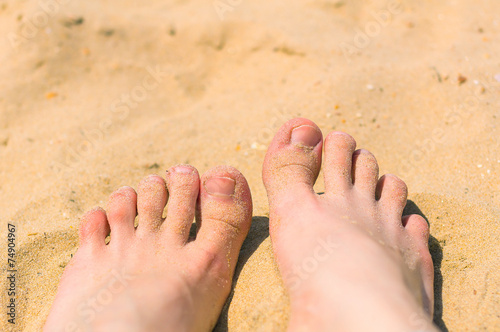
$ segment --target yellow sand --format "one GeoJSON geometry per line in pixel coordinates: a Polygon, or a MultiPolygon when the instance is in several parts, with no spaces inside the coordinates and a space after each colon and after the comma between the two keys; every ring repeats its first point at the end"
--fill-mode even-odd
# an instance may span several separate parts
{"type": "MultiPolygon", "coordinates": [[[[500,2],[493,0],[406,1],[398,6],[388,1],[304,1],[200,1],[68,1],[5,1],[0,4],[0,238],[6,247],[7,222],[17,223],[18,317],[15,331],[38,331],[43,324],[64,267],[76,249],[79,217],[95,205],[105,205],[109,193],[123,185],[136,185],[142,177],[151,173],[162,174],[170,165],[189,162],[203,172],[219,163],[237,166],[249,180],[254,198],[254,226],[244,248],[232,300],[222,316],[217,331],[285,331],[289,308],[273,260],[266,219],[268,205],[260,174],[265,148],[281,123],[300,114],[317,122],[325,134],[332,129],[347,131],[356,138],[359,146],[371,150],[380,161],[381,172],[398,174],[408,183],[413,211],[418,209],[429,219],[432,237],[431,246],[436,266],[436,322],[450,330],[499,330],[499,266],[500,174],[499,134],[500,78],[500,42],[500,2]],[[123,94],[134,94],[127,107],[117,104],[123,94]]],[[[0,330],[11,329],[2,313],[0,330]]],[[[2,291],[2,306],[7,302],[6,291],[2,291]]],[[[4,247],[2,261],[8,259],[4,247]]],[[[322,191],[321,175],[317,190],[322,191]]],[[[2,270],[2,289],[6,287],[2,270]]]]}

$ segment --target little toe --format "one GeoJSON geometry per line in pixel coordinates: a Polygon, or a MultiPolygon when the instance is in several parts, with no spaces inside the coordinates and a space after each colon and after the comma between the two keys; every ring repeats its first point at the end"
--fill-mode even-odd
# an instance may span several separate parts
{"type": "Polygon", "coordinates": [[[285,123],[278,131],[270,145],[267,151],[263,167],[263,181],[270,199],[271,209],[276,201],[272,198],[286,192],[297,192],[299,189],[299,195],[308,194],[314,194],[313,187],[319,173],[321,165],[322,141],[322,134],[319,128],[312,121],[301,118],[296,118],[285,123]]]}
{"type": "Polygon", "coordinates": [[[163,213],[167,200],[167,194],[166,185],[164,179],[156,175],[152,175],[145,178],[140,182],[138,190],[137,207],[139,219],[139,223],[137,229],[137,235],[141,237],[148,233],[158,231],[163,222],[163,213]]]}
{"type": "Polygon", "coordinates": [[[186,243],[188,239],[191,226],[195,216],[196,204],[199,193],[199,176],[198,172],[194,167],[187,165],[178,165],[170,169],[167,174],[167,186],[169,194],[169,200],[167,206],[167,211],[166,222],[164,223],[165,233],[179,243],[186,243]]]}
{"type": "Polygon", "coordinates": [[[252,215],[252,203],[250,191],[246,180],[242,174],[234,168],[226,166],[219,166],[209,171],[202,176],[200,190],[200,209],[197,222],[199,231],[193,245],[209,255],[211,264],[215,264],[228,273],[226,276],[231,276],[237,261],[241,246],[249,231],[252,215]]]}
{"type": "Polygon", "coordinates": [[[374,155],[370,152],[363,149],[361,149],[354,152],[353,156],[352,175],[352,179],[354,187],[361,192],[366,194],[366,195],[375,199],[375,194],[378,178],[379,173],[379,169],[378,164],[374,155]]]}
{"type": "Polygon", "coordinates": [[[332,193],[337,193],[342,194],[347,190],[352,189],[352,170],[353,156],[356,146],[355,140],[348,134],[341,132],[332,132],[325,138],[325,163],[324,167],[325,189],[327,194],[332,193]]]}
{"type": "Polygon", "coordinates": [[[400,223],[404,208],[407,202],[408,189],[404,181],[403,181],[396,176],[390,174],[386,174],[380,178],[377,184],[376,191],[376,197],[379,197],[378,203],[380,211],[382,214],[389,217],[396,222],[400,223]]]}
{"type": "Polygon", "coordinates": [[[425,294],[422,294],[424,308],[432,318],[434,305],[434,291],[433,287],[434,281],[434,268],[428,245],[429,236],[430,236],[428,223],[424,218],[419,215],[409,215],[402,218],[402,223],[406,231],[413,240],[413,242],[416,247],[415,249],[418,253],[420,263],[419,266],[424,288],[425,294]]]}
{"type": "Polygon", "coordinates": [[[414,214],[414,215],[403,216],[402,223],[408,233],[415,239],[426,246],[428,245],[429,233],[429,227],[427,222],[424,218],[419,215],[414,214]]]}
{"type": "Polygon", "coordinates": [[[111,194],[107,207],[107,217],[112,233],[112,242],[119,242],[123,240],[127,241],[129,237],[134,234],[134,222],[137,212],[137,196],[134,189],[130,187],[122,187],[111,194]]]}
{"type": "Polygon", "coordinates": [[[82,218],[81,224],[79,230],[80,246],[84,247],[87,246],[97,247],[98,248],[106,246],[105,239],[109,235],[110,231],[110,227],[107,220],[106,213],[103,209],[99,207],[92,210],[86,213],[82,218]]]}

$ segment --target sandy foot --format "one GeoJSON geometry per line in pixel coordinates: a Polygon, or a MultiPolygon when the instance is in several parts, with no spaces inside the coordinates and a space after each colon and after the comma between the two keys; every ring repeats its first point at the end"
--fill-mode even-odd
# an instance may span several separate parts
{"type": "Polygon", "coordinates": [[[276,258],[291,300],[291,312],[290,331],[427,331],[435,329],[431,322],[433,307],[433,264],[428,248],[429,229],[426,221],[418,215],[402,216],[407,197],[407,188],[403,181],[392,175],[386,175],[379,179],[377,161],[371,153],[365,150],[355,150],[356,144],[352,137],[342,132],[331,132],[325,140],[324,176],[326,192],[319,196],[312,190],[321,166],[323,142],[321,131],[313,122],[305,119],[294,119],[282,126],[270,146],[264,163],[263,176],[270,203],[270,231],[276,258]]]}
{"type": "Polygon", "coordinates": [[[246,180],[237,170],[229,167],[218,167],[204,174],[200,180],[197,170],[189,166],[178,166],[168,170],[166,182],[159,176],[149,176],[141,182],[137,194],[131,187],[124,187],[111,194],[106,213],[103,209],[94,209],[84,216],[80,231],[80,247],[63,274],[56,298],[45,326],[45,331],[207,331],[213,328],[231,288],[231,281],[241,245],[249,230],[252,213],[251,195],[246,180]],[[195,239],[188,237],[196,211],[198,231],[195,239]],[[134,229],[134,218],[138,215],[138,227],[134,229]],[[168,201],[166,218],[161,217],[168,201]],[[105,239],[111,231],[110,243],[106,244],[105,239]]]}

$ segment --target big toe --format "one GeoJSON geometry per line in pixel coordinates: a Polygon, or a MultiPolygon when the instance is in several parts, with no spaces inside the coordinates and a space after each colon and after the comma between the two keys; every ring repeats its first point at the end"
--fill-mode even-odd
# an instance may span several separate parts
{"type": "Polygon", "coordinates": [[[224,276],[226,280],[230,280],[236,264],[241,246],[249,231],[252,217],[252,202],[250,190],[246,180],[242,174],[234,168],[226,166],[219,166],[205,173],[201,179],[199,203],[199,210],[197,214],[198,233],[195,241],[190,245],[208,255],[210,268],[215,268],[218,275],[224,276]]]}
{"type": "Polygon", "coordinates": [[[316,124],[309,120],[302,118],[297,118],[289,121],[282,126],[275,136],[268,149],[263,166],[263,179],[269,198],[271,210],[284,199],[282,193],[293,192],[300,196],[314,194],[313,187],[319,173],[321,165],[322,143],[322,133],[316,124]]]}

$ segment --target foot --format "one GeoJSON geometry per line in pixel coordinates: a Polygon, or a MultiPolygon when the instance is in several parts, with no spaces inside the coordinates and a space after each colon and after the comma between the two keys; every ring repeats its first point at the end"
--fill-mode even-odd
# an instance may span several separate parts
{"type": "Polygon", "coordinates": [[[431,320],[433,308],[433,264],[428,248],[429,229],[425,220],[418,215],[402,216],[407,197],[407,188],[403,181],[392,175],[386,175],[379,179],[377,161],[371,153],[365,150],[355,150],[356,144],[352,137],[342,132],[331,132],[325,140],[325,194],[317,195],[312,189],[321,167],[323,141],[321,131],[313,122],[305,119],[295,119],[288,122],[280,129],[270,146],[264,162],[263,178],[268,194],[270,209],[270,232],[276,259],[290,296],[291,310],[290,331],[399,331],[434,330],[431,320]]]}
{"type": "Polygon", "coordinates": [[[200,181],[197,170],[192,167],[183,165],[174,167],[167,172],[167,182],[157,176],[149,176],[139,184],[138,195],[131,187],[123,187],[111,195],[106,212],[99,208],[85,214],[80,230],[80,247],[64,272],[56,298],[45,326],[45,331],[210,331],[215,324],[225,301],[230,291],[232,278],[241,245],[249,230],[252,213],[250,190],[244,177],[235,169],[228,167],[218,167],[204,174],[200,181]],[[196,210],[197,233],[195,239],[190,237],[190,231],[196,210]],[[105,239],[111,231],[110,242],[106,243],[105,239]],[[138,227],[133,226],[138,214],[138,227]],[[162,215],[167,204],[166,219],[162,215]]]}

